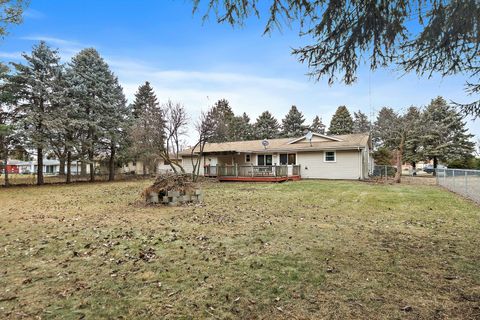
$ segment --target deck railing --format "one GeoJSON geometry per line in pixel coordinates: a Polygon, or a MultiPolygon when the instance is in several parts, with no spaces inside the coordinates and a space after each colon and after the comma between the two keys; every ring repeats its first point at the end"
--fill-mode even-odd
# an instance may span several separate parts
{"type": "Polygon", "coordinates": [[[204,166],[204,176],[216,176],[220,177],[224,176],[235,177],[277,177],[300,176],[300,165],[266,165],[262,166],[244,165],[218,165],[214,166],[204,166]]]}

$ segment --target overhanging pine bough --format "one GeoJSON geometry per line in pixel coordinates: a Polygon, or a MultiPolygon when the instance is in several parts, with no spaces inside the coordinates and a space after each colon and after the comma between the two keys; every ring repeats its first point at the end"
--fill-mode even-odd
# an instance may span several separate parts
{"type": "MultiPolygon", "coordinates": [[[[382,67],[391,66],[407,72],[413,72],[430,77],[435,73],[445,76],[462,73],[472,80],[474,86],[478,86],[478,78],[480,70],[480,56],[479,52],[480,40],[480,6],[477,0],[454,1],[438,0],[354,0],[350,1],[304,0],[272,0],[268,1],[250,0],[210,0],[204,7],[201,0],[194,0],[194,13],[205,9],[204,18],[208,17],[213,13],[219,23],[228,23],[232,25],[243,25],[250,16],[261,17],[263,8],[268,7],[268,19],[263,32],[268,33],[275,28],[281,29],[283,25],[299,24],[301,36],[311,38],[312,44],[292,50],[300,62],[307,63],[310,69],[309,75],[317,80],[327,75],[329,84],[339,80],[351,85],[356,80],[357,68],[362,61],[367,59],[372,70],[382,67]]],[[[465,112],[480,116],[480,103],[477,101],[463,106],[465,112]]]]}

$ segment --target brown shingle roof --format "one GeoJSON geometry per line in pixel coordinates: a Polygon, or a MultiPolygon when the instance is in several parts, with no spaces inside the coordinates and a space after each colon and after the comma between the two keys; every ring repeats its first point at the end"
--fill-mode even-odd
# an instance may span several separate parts
{"type": "MultiPolygon", "coordinates": [[[[299,138],[292,138],[272,139],[268,140],[269,144],[266,150],[271,152],[292,151],[307,151],[345,149],[357,149],[358,147],[362,148],[369,145],[369,133],[363,134],[336,135],[331,137],[333,137],[341,140],[339,141],[312,141],[311,145],[305,140],[289,144],[291,142],[299,138]]],[[[239,152],[252,153],[265,152],[265,149],[262,144],[262,140],[252,140],[248,141],[241,141],[218,143],[206,143],[203,153],[239,152]]],[[[180,155],[191,155],[191,148],[189,148],[180,152],[180,155]]]]}

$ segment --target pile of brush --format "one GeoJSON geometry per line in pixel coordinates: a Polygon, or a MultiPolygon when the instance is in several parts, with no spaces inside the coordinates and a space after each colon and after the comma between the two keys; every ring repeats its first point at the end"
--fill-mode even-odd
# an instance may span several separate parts
{"type": "MultiPolygon", "coordinates": [[[[185,195],[192,195],[199,194],[197,186],[192,180],[191,175],[183,174],[167,173],[158,176],[153,184],[144,190],[142,194],[147,203],[156,203],[161,202],[165,203],[170,202],[177,202],[176,196],[177,197],[185,195]]],[[[184,198],[180,198],[181,201],[184,198]]],[[[190,202],[189,200],[184,202],[190,202]]]]}

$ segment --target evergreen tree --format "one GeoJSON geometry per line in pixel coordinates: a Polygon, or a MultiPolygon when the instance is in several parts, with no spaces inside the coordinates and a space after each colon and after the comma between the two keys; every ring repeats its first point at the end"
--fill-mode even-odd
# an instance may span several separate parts
{"type": "Polygon", "coordinates": [[[281,135],[284,137],[299,137],[303,135],[306,128],[304,124],[305,120],[303,114],[299,111],[295,105],[293,105],[285,117],[282,121],[282,131],[281,135]]]}
{"type": "Polygon", "coordinates": [[[22,133],[28,146],[35,149],[37,153],[37,184],[40,185],[44,183],[43,172],[43,164],[44,152],[48,147],[50,129],[55,125],[54,120],[58,115],[53,111],[55,110],[54,101],[57,94],[57,85],[58,79],[61,73],[60,58],[57,51],[50,49],[44,42],[40,42],[39,45],[34,46],[31,55],[23,54],[26,64],[16,63],[12,63],[17,73],[10,78],[10,82],[14,89],[16,95],[17,103],[15,113],[21,117],[21,121],[22,133]]]}
{"type": "Polygon", "coordinates": [[[210,117],[210,121],[213,125],[213,134],[210,138],[209,142],[221,142],[232,141],[230,136],[230,129],[229,127],[234,116],[234,114],[228,102],[225,98],[217,101],[214,105],[208,112],[207,116],[210,117]]]}
{"type": "Polygon", "coordinates": [[[280,125],[278,123],[277,119],[268,111],[264,111],[257,119],[254,125],[255,139],[273,139],[278,137],[280,125]]]}
{"type": "Polygon", "coordinates": [[[118,82],[118,78],[114,77],[109,97],[110,104],[106,107],[108,108],[104,118],[104,122],[101,127],[103,131],[102,135],[103,139],[101,140],[105,150],[108,155],[108,163],[109,181],[113,181],[115,177],[116,159],[117,152],[127,145],[126,141],[130,123],[130,110],[127,105],[127,101],[123,92],[123,89],[118,82]]]}
{"type": "Polygon", "coordinates": [[[16,24],[16,25],[20,24],[23,20],[23,14],[29,2],[24,0],[2,0],[0,3],[0,38],[3,38],[8,32],[8,27],[12,24],[16,24]]]}
{"type": "Polygon", "coordinates": [[[329,134],[336,135],[350,134],[353,133],[353,120],[346,106],[341,106],[337,108],[337,109],[331,120],[329,130],[329,134]]]}
{"type": "Polygon", "coordinates": [[[250,122],[250,117],[244,112],[242,115],[242,122],[243,128],[242,132],[243,132],[242,136],[243,140],[251,140],[255,139],[254,128],[254,127],[250,122]]]}
{"type": "Polygon", "coordinates": [[[373,140],[376,147],[383,147],[395,153],[397,170],[395,176],[395,182],[401,182],[401,178],[403,159],[406,143],[408,141],[415,135],[415,127],[416,123],[413,111],[409,111],[404,115],[396,113],[393,109],[385,107],[380,110],[374,126],[373,140]]]}
{"type": "Polygon", "coordinates": [[[474,136],[469,134],[461,115],[441,97],[437,97],[431,101],[424,112],[424,116],[422,120],[422,124],[425,129],[424,133],[422,137],[423,151],[424,155],[434,161],[434,168],[437,168],[438,161],[450,161],[464,158],[470,156],[473,152],[474,148],[474,144],[470,139],[474,136]]]}
{"type": "MultiPolygon", "coordinates": [[[[75,107],[71,102],[71,97],[69,93],[68,70],[62,64],[59,75],[54,83],[55,89],[55,93],[52,98],[52,112],[56,116],[51,120],[51,125],[48,129],[49,135],[48,133],[49,141],[48,139],[49,148],[54,155],[59,161],[60,164],[59,169],[59,175],[65,175],[65,171],[67,159],[67,155],[73,143],[70,138],[73,137],[75,130],[75,121],[73,111],[75,107]]],[[[70,167],[67,167],[68,174],[67,177],[67,183],[70,183],[70,167]]]]}
{"type": "Polygon", "coordinates": [[[245,113],[241,116],[235,116],[230,120],[229,127],[229,141],[243,141],[252,139],[252,135],[253,133],[252,126],[249,122],[249,117],[245,113]]]}
{"type": "Polygon", "coordinates": [[[314,119],[311,126],[310,125],[310,130],[315,133],[325,134],[325,130],[326,126],[322,123],[322,119],[317,115],[314,119]]]}
{"type": "Polygon", "coordinates": [[[353,133],[366,133],[370,132],[370,122],[368,119],[367,115],[362,112],[359,109],[358,112],[354,112],[353,129],[353,133]]]}
{"type": "Polygon", "coordinates": [[[157,160],[164,149],[166,136],[165,129],[165,111],[160,107],[155,94],[147,81],[144,85],[140,86],[135,96],[135,100],[133,104],[134,113],[137,117],[136,119],[134,114],[134,122],[131,133],[132,137],[132,152],[135,159],[142,161],[143,165],[143,174],[147,174],[147,168],[152,169],[155,165],[157,160]]]}
{"type": "Polygon", "coordinates": [[[116,88],[115,78],[108,65],[94,48],[88,48],[81,51],[73,57],[70,65],[72,76],[70,80],[72,89],[72,97],[74,102],[78,107],[81,113],[79,119],[81,119],[80,127],[82,128],[81,143],[81,154],[87,156],[88,161],[90,168],[90,181],[95,181],[95,157],[98,153],[99,149],[99,143],[106,131],[103,128],[109,119],[111,110],[112,98],[115,94],[116,88]]]}
{"type": "Polygon", "coordinates": [[[382,147],[379,148],[379,149],[373,152],[373,156],[375,163],[375,165],[390,165],[392,164],[393,156],[391,152],[388,148],[382,147]]]}
{"type": "Polygon", "coordinates": [[[386,147],[391,151],[395,149],[395,145],[392,146],[392,144],[389,138],[389,132],[391,124],[396,122],[398,116],[392,108],[387,107],[383,107],[379,112],[373,128],[372,141],[375,149],[382,147],[386,147]]]}
{"type": "Polygon", "coordinates": [[[135,119],[138,119],[147,108],[149,106],[158,105],[158,101],[153,89],[148,81],[146,81],[145,84],[140,86],[135,94],[135,99],[132,106],[132,114],[135,119]]]}
{"type": "Polygon", "coordinates": [[[76,81],[74,72],[70,66],[67,66],[59,83],[60,93],[57,97],[55,105],[55,112],[59,115],[55,120],[55,124],[51,131],[52,131],[50,143],[56,155],[60,161],[60,171],[62,175],[62,162],[66,170],[66,183],[70,183],[72,174],[71,169],[73,161],[81,159],[83,155],[82,150],[84,134],[85,121],[84,117],[84,111],[78,101],[75,97],[76,93],[76,81]]]}
{"type": "Polygon", "coordinates": [[[411,123],[411,131],[407,138],[405,142],[404,160],[410,163],[415,175],[416,173],[416,166],[417,162],[424,159],[421,142],[422,131],[424,127],[421,122],[422,114],[418,108],[411,106],[407,111],[405,116],[407,121],[411,123]]]}
{"type": "Polygon", "coordinates": [[[339,79],[349,85],[357,80],[358,66],[366,60],[371,69],[395,66],[405,72],[415,72],[419,75],[429,75],[439,73],[443,76],[458,74],[466,75],[470,78],[466,86],[468,92],[475,95],[475,101],[469,104],[460,105],[466,112],[480,118],[480,83],[478,83],[479,65],[479,28],[480,6],[478,0],[455,1],[421,0],[359,1],[272,0],[259,7],[260,0],[194,0],[194,11],[206,10],[206,16],[214,15],[218,23],[228,23],[232,25],[241,25],[253,16],[258,17],[265,21],[265,33],[270,33],[276,28],[281,28],[283,24],[298,26],[298,34],[309,40],[300,47],[292,51],[299,61],[307,64],[310,69],[309,76],[317,79],[326,76],[330,84],[339,79]]]}
{"type": "Polygon", "coordinates": [[[2,82],[0,85],[0,163],[0,177],[3,169],[4,171],[4,184],[7,188],[9,185],[9,180],[8,171],[5,170],[13,144],[15,133],[13,119],[12,106],[14,102],[13,95],[8,84],[4,82],[7,79],[9,70],[6,66],[0,63],[0,79],[2,82]]]}

